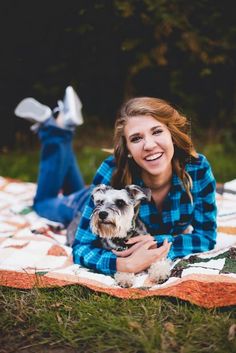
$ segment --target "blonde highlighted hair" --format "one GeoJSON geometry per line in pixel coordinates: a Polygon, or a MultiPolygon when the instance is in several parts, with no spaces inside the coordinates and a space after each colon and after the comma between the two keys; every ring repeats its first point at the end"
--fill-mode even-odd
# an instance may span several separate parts
{"type": "Polygon", "coordinates": [[[171,134],[174,147],[174,155],[172,161],[172,167],[180,179],[187,193],[192,201],[191,189],[192,185],[192,181],[190,176],[185,169],[186,162],[189,162],[192,157],[197,158],[198,156],[191,139],[189,135],[189,123],[186,117],[184,116],[168,103],[162,99],[147,97],[140,97],[136,98],[133,98],[124,103],[120,110],[115,124],[114,137],[114,154],[116,163],[116,167],[111,182],[113,187],[120,188],[133,183],[133,179],[136,174],[140,172],[139,166],[135,163],[133,159],[128,158],[128,151],[126,141],[124,134],[124,128],[128,120],[133,117],[142,116],[151,116],[160,122],[166,125],[171,134]]]}

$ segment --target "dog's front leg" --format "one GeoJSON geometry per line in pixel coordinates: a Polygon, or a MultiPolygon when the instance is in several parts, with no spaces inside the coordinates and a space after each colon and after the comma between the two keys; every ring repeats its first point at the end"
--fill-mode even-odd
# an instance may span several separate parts
{"type": "Polygon", "coordinates": [[[171,263],[168,259],[165,259],[157,261],[156,262],[152,264],[148,270],[149,279],[153,282],[158,283],[162,283],[166,281],[170,275],[171,271],[171,263]]]}
{"type": "Polygon", "coordinates": [[[120,272],[116,272],[116,274],[114,276],[116,283],[123,288],[128,288],[132,287],[134,283],[135,275],[134,273],[120,272]]]}

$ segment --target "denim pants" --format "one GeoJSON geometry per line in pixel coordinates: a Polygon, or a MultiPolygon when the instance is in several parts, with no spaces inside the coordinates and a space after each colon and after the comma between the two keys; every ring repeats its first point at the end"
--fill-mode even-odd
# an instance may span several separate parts
{"type": "Polygon", "coordinates": [[[82,209],[89,194],[89,188],[85,187],[83,179],[73,151],[72,143],[73,131],[68,130],[58,127],[53,117],[46,121],[38,131],[39,138],[41,142],[41,153],[36,195],[35,195],[33,208],[40,216],[54,221],[62,223],[67,226],[77,214],[78,212],[82,212],[82,209]]]}

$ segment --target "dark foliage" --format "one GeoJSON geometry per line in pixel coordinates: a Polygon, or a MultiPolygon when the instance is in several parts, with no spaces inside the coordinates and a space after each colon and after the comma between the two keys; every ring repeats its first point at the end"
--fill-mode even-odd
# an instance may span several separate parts
{"type": "Polygon", "coordinates": [[[147,95],[160,97],[168,100],[186,112],[192,118],[193,124],[205,129],[213,129],[226,128],[232,131],[236,124],[235,111],[235,87],[236,29],[234,1],[186,0],[132,0],[128,1],[116,0],[107,1],[103,0],[72,0],[65,2],[47,1],[8,1],[1,4],[1,40],[2,46],[0,72],[1,102],[0,106],[2,123],[0,145],[5,146],[14,146],[18,132],[28,133],[28,124],[14,117],[14,108],[21,99],[29,95],[51,106],[55,106],[57,99],[63,97],[64,89],[69,84],[73,85],[79,94],[84,106],[84,114],[88,117],[96,116],[103,124],[112,125],[118,108],[123,100],[133,95],[147,95]]]}

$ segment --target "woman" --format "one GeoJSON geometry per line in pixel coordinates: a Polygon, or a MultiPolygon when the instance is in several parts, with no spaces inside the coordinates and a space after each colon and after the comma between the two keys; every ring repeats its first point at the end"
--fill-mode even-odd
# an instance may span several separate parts
{"type": "Polygon", "coordinates": [[[128,250],[119,252],[111,252],[97,248],[94,244],[96,237],[91,231],[89,225],[91,215],[93,211],[93,202],[91,198],[83,213],[82,218],[76,233],[76,237],[73,247],[74,262],[106,274],[112,274],[117,271],[137,273],[149,267],[151,263],[167,255],[171,260],[193,253],[211,250],[215,246],[216,231],[215,181],[209,163],[203,155],[197,154],[187,133],[187,119],[165,101],[155,98],[142,97],[132,99],[125,103],[121,109],[116,122],[114,136],[114,155],[106,159],[97,171],[93,182],[93,186],[100,184],[110,184],[114,187],[121,188],[128,184],[135,184],[151,188],[152,202],[142,201],[139,216],[147,228],[150,235],[140,236],[130,239],[128,243],[132,245],[128,250]]]}
{"type": "MultiPolygon", "coordinates": [[[[34,115],[34,121],[40,122],[39,134],[42,144],[42,149],[37,193],[34,202],[34,209],[42,216],[60,222],[67,226],[77,214],[82,214],[73,247],[74,262],[104,274],[112,274],[117,271],[137,273],[147,268],[154,262],[166,256],[172,260],[193,253],[210,250],[214,247],[216,236],[215,180],[208,162],[204,156],[196,153],[189,136],[187,119],[165,101],[155,98],[144,97],[131,99],[121,107],[115,126],[114,137],[114,156],[110,156],[100,166],[94,178],[91,188],[85,188],[71,146],[74,128],[83,121],[77,117],[81,114],[77,96],[72,88],[67,88],[64,99],[64,104],[60,103],[56,117],[45,118],[49,108],[41,105],[43,119],[34,115]],[[90,219],[94,206],[90,193],[92,188],[101,183],[111,185],[116,188],[122,188],[130,183],[150,188],[152,196],[151,202],[142,201],[139,215],[150,235],[142,235],[129,240],[129,249],[125,251],[113,252],[96,247],[96,235],[90,231],[90,219]]],[[[26,100],[19,104],[15,112],[19,116],[26,118],[32,115],[26,103],[33,103],[26,100]]]]}

